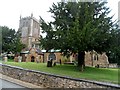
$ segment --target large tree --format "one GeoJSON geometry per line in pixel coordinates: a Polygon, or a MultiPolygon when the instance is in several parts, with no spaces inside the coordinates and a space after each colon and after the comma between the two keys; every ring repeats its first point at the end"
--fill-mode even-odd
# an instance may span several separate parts
{"type": "Polygon", "coordinates": [[[116,29],[116,34],[112,37],[111,42],[112,42],[111,47],[109,51],[108,53],[107,51],[107,54],[109,58],[109,62],[112,63],[118,63],[119,66],[120,64],[120,29],[118,29],[117,31],[116,29]]]}
{"type": "Polygon", "coordinates": [[[53,4],[49,11],[50,12],[53,14],[54,21],[52,22],[46,23],[41,17],[41,27],[43,31],[43,33],[45,33],[47,34],[45,38],[42,39],[42,43],[43,47],[47,49],[47,50],[52,49],[59,49],[66,55],[68,55],[74,53],[78,53],[78,66],[84,66],[84,59],[85,51],[89,51],[94,50],[100,53],[109,51],[111,46],[111,40],[112,36],[116,34],[115,30],[117,30],[116,23],[112,21],[112,17],[114,16],[109,17],[108,15],[110,12],[109,8],[105,6],[106,4],[106,2],[69,2],[63,3],[65,2],[60,2],[55,5],[56,4],[53,4]]]}
{"type": "Polygon", "coordinates": [[[9,29],[9,28],[5,26],[1,26],[0,30],[2,33],[2,52],[5,52],[10,53],[8,52],[16,53],[21,51],[21,48],[22,50],[25,46],[25,45],[21,43],[20,38],[19,32],[18,34],[14,29],[9,29]]]}

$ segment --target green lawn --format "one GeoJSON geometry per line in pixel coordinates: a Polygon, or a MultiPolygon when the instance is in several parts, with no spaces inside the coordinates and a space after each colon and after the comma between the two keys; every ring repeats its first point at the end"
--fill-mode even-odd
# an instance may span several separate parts
{"type": "Polygon", "coordinates": [[[84,71],[82,72],[81,72],[77,69],[79,68],[73,65],[58,65],[54,67],[46,67],[46,63],[40,63],[24,62],[19,63],[15,62],[8,62],[4,64],[14,65],[12,66],[17,66],[29,69],[36,70],[44,72],[46,72],[59,75],[72,77],[77,78],[87,79],[90,80],[94,80],[106,82],[116,83],[117,85],[118,81],[118,69],[114,69],[100,68],[86,67],[84,71]]]}

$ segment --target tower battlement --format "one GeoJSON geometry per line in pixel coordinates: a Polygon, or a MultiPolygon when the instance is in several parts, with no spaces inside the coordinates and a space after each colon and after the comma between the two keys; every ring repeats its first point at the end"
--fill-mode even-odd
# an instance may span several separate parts
{"type": "Polygon", "coordinates": [[[19,26],[19,32],[21,32],[21,39],[22,43],[26,45],[28,49],[29,48],[30,48],[34,46],[35,47],[39,47],[38,42],[40,38],[40,27],[39,20],[38,20],[32,16],[34,15],[32,13],[31,16],[25,17],[21,17],[20,15],[19,26]]]}

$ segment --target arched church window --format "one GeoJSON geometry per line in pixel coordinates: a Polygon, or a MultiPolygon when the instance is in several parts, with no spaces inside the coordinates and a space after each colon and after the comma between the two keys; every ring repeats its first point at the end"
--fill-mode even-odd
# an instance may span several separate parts
{"type": "Polygon", "coordinates": [[[94,56],[94,60],[97,60],[98,62],[98,55],[96,53],[94,56]]]}
{"type": "Polygon", "coordinates": [[[96,55],[94,55],[94,60],[96,60],[96,55]]]}
{"type": "Polygon", "coordinates": [[[97,57],[97,62],[99,58],[98,59],[98,54],[97,57]]]}
{"type": "Polygon", "coordinates": [[[56,55],[54,53],[50,53],[48,57],[48,60],[52,60],[50,59],[56,60],[56,55]]]}

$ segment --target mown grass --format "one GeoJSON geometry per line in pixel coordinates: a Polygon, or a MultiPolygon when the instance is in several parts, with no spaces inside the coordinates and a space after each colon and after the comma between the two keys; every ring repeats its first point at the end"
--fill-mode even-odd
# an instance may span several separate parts
{"type": "Polygon", "coordinates": [[[18,66],[24,68],[35,70],[36,70],[40,71],[54,74],[58,75],[67,76],[75,78],[80,78],[90,80],[94,80],[98,81],[109,82],[117,84],[118,82],[118,69],[102,68],[86,67],[84,71],[82,72],[79,71],[78,67],[77,67],[73,65],[57,65],[54,67],[47,67],[46,63],[42,63],[26,62],[20,62],[22,63],[14,62],[6,62],[5,64],[13,65],[14,66],[18,66]]]}

